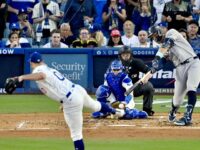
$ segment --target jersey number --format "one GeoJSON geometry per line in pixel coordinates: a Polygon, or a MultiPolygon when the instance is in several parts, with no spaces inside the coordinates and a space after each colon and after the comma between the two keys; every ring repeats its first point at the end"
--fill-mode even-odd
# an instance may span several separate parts
{"type": "Polygon", "coordinates": [[[62,81],[65,80],[64,76],[58,72],[54,71],[53,73],[58,79],[62,81]]]}

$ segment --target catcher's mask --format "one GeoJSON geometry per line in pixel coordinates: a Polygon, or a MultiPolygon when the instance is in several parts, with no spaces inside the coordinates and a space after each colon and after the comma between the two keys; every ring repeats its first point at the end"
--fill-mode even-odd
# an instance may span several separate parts
{"type": "Polygon", "coordinates": [[[128,46],[124,46],[119,50],[118,55],[119,59],[122,61],[123,65],[128,66],[130,63],[133,57],[133,54],[131,48],[128,46]],[[122,54],[130,54],[130,58],[126,59],[126,60],[122,58],[122,54]]]}
{"type": "Polygon", "coordinates": [[[151,26],[149,29],[149,36],[147,37],[152,38],[155,40],[155,41],[159,43],[162,42],[163,38],[164,40],[164,34],[160,26],[151,26]]]}
{"type": "Polygon", "coordinates": [[[121,61],[117,60],[114,60],[111,64],[111,69],[114,70],[122,70],[123,69],[123,65],[122,65],[121,61]]]}

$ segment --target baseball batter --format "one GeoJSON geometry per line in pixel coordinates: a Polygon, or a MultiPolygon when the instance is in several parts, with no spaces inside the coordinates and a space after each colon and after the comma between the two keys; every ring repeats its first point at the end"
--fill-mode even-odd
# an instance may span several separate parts
{"type": "Polygon", "coordinates": [[[110,113],[114,114],[118,116],[122,116],[124,115],[124,111],[115,109],[102,102],[94,101],[87,93],[84,88],[79,85],[73,83],[67,79],[60,73],[57,70],[50,68],[43,62],[41,54],[37,52],[35,52],[31,54],[30,63],[33,70],[32,74],[18,76],[19,83],[20,82],[24,80],[35,80],[38,85],[39,89],[46,95],[52,99],[62,103],[63,105],[64,118],[69,127],[71,135],[71,137],[74,143],[74,149],[77,150],[84,150],[84,146],[82,132],[83,119],[82,112],[83,106],[85,106],[93,110],[94,111],[99,111],[105,113],[110,113]]]}
{"type": "Polygon", "coordinates": [[[170,111],[168,120],[176,125],[181,126],[190,125],[192,122],[192,116],[193,110],[195,106],[196,100],[196,93],[200,80],[200,63],[199,58],[196,54],[191,46],[185,38],[177,31],[173,29],[171,29],[164,35],[161,28],[157,26],[154,26],[150,28],[150,33],[149,37],[152,37],[162,44],[161,48],[159,48],[159,49],[152,64],[153,68],[152,69],[152,73],[162,68],[162,67],[165,63],[167,59],[171,60],[176,68],[175,84],[174,95],[172,101],[172,106],[171,111],[170,111]],[[180,105],[181,105],[186,94],[187,94],[188,98],[188,103],[183,117],[178,120],[176,120],[176,113],[180,105]]]}

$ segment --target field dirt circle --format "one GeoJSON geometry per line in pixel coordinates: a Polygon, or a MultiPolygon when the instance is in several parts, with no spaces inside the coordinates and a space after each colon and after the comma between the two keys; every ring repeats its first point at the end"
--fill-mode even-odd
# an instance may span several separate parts
{"type": "MultiPolygon", "coordinates": [[[[200,114],[196,112],[193,116],[193,124],[190,126],[179,127],[174,125],[167,122],[167,113],[156,113],[156,115],[147,119],[120,120],[116,119],[92,119],[88,113],[84,113],[83,133],[85,138],[102,138],[100,139],[109,138],[200,138],[200,114]]],[[[68,138],[70,137],[69,133],[69,129],[65,123],[64,118],[62,113],[37,113],[33,114],[0,114],[0,137],[6,137],[4,136],[11,137],[64,137],[68,138]]],[[[177,117],[181,117],[180,113],[177,117]]]]}

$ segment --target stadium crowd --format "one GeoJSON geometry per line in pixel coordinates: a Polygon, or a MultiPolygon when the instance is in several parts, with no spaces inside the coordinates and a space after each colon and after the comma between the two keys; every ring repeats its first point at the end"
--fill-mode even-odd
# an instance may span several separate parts
{"type": "Polygon", "coordinates": [[[173,28],[182,33],[194,48],[200,48],[200,43],[199,28],[200,0],[22,0],[0,0],[0,47],[15,48],[31,48],[42,47],[47,48],[51,47],[66,48],[97,47],[121,47],[124,45],[132,47],[158,47],[161,45],[153,40],[148,39],[148,30],[153,25],[158,25],[167,30],[173,28]]]}

